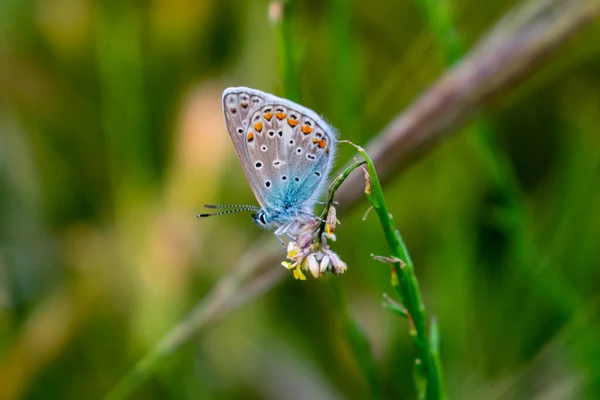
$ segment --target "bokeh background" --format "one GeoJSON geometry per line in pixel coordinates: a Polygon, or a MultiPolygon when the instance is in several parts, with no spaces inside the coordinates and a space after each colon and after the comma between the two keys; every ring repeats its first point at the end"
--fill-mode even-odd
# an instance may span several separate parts
{"type": "MultiPolygon", "coordinates": [[[[438,78],[458,56],[443,45],[420,1],[294,1],[287,46],[298,62],[295,71],[283,71],[281,32],[269,19],[267,1],[154,0],[150,1],[4,0],[0,1],[0,399],[99,399],[220,280],[253,244],[265,235],[244,213],[202,221],[194,218],[203,203],[255,203],[225,130],[219,98],[227,86],[245,85],[281,95],[290,76],[296,83],[302,103],[324,115],[346,138],[364,145],[396,115],[438,78]]],[[[600,26],[596,21],[561,48],[545,68],[488,107],[479,121],[465,127],[384,186],[391,210],[412,254],[429,313],[438,316],[442,341],[442,359],[448,393],[454,399],[549,399],[600,398],[600,134],[600,26]]],[[[346,275],[299,282],[290,276],[265,295],[242,306],[166,361],[134,395],[135,399],[313,399],[368,398],[372,395],[342,332],[342,319],[334,306],[331,280],[338,280],[352,316],[368,337],[385,398],[416,398],[412,364],[415,354],[406,321],[381,307],[382,293],[391,293],[389,270],[369,257],[388,252],[374,214],[362,222],[368,204],[364,201],[341,215],[335,248],[350,267],[346,275]]],[[[444,3],[466,50],[518,2],[457,0],[444,3]]],[[[355,155],[348,147],[340,149],[338,167],[355,155]]]]}

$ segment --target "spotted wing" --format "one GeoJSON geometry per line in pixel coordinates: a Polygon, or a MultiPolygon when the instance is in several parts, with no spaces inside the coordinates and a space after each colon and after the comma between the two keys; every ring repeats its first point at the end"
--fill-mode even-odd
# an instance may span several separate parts
{"type": "Polygon", "coordinates": [[[241,160],[249,182],[259,202],[267,212],[312,208],[313,203],[322,192],[330,169],[335,148],[335,132],[313,111],[287,100],[265,93],[246,88],[227,89],[224,95],[224,105],[231,105],[229,113],[235,115],[231,109],[236,103],[229,97],[236,95],[238,104],[242,95],[249,99],[255,97],[261,100],[254,102],[258,107],[252,107],[247,114],[247,118],[237,121],[239,128],[234,124],[235,120],[226,110],[225,114],[229,131],[241,160]]]}
{"type": "Polygon", "coordinates": [[[265,202],[258,188],[255,170],[248,155],[247,139],[251,132],[249,125],[249,119],[253,111],[259,109],[266,99],[262,92],[242,87],[237,88],[229,88],[224,91],[222,100],[223,106],[223,111],[227,129],[234,146],[237,155],[242,165],[247,180],[254,194],[262,208],[265,209],[265,202]]]}

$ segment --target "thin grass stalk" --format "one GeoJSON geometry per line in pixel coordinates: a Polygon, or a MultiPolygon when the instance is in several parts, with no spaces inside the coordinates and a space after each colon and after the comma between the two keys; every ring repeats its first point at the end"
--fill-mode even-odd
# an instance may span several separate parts
{"type": "Polygon", "coordinates": [[[392,256],[390,264],[392,265],[392,284],[400,295],[409,320],[410,327],[409,331],[417,350],[418,357],[415,361],[415,369],[417,380],[416,385],[421,398],[434,399],[445,399],[445,394],[443,378],[437,345],[439,341],[439,334],[436,326],[433,336],[435,343],[430,340],[427,334],[426,326],[427,316],[420,289],[414,270],[414,266],[404,242],[387,207],[380,182],[372,160],[363,148],[347,141],[342,141],[355,147],[366,161],[367,171],[365,192],[370,203],[378,217],[392,256]]]}
{"type": "Polygon", "coordinates": [[[296,5],[294,0],[287,0],[283,1],[271,1],[271,9],[277,9],[278,14],[273,21],[276,25],[279,45],[280,65],[281,76],[283,77],[284,93],[284,97],[296,102],[300,102],[299,56],[295,51],[298,47],[293,34],[294,13],[296,5]]]}

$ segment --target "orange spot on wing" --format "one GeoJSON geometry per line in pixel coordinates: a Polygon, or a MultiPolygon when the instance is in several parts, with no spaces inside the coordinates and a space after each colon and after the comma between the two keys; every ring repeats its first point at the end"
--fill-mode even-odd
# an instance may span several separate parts
{"type": "Polygon", "coordinates": [[[330,153],[330,149],[328,147],[326,150],[327,155],[328,154],[330,153]]]}
{"type": "Polygon", "coordinates": [[[276,115],[277,119],[282,120],[287,117],[286,113],[281,112],[277,112],[275,115],[276,115]]]}
{"type": "Polygon", "coordinates": [[[248,103],[244,102],[243,101],[240,105],[244,108],[247,108],[248,107],[248,103]]]}
{"type": "Polygon", "coordinates": [[[248,142],[252,142],[254,138],[254,135],[252,131],[249,131],[247,135],[247,140],[248,142]]]}
{"type": "Polygon", "coordinates": [[[313,128],[307,125],[305,125],[301,127],[301,129],[304,134],[308,134],[312,132],[313,130],[313,128]]]}
{"type": "Polygon", "coordinates": [[[258,132],[260,132],[262,130],[263,126],[262,122],[259,121],[254,124],[254,129],[258,132]]]}
{"type": "Polygon", "coordinates": [[[294,127],[299,124],[299,120],[294,120],[290,118],[288,118],[288,124],[292,127],[294,127]]]}
{"type": "Polygon", "coordinates": [[[273,115],[272,111],[264,114],[264,118],[268,121],[270,121],[272,119],[273,115]]]}
{"type": "Polygon", "coordinates": [[[319,143],[319,147],[321,148],[325,148],[327,144],[326,140],[321,140],[319,143]]]}
{"type": "Polygon", "coordinates": [[[311,141],[315,144],[319,143],[320,141],[321,140],[317,138],[313,138],[313,141],[311,141]]]}

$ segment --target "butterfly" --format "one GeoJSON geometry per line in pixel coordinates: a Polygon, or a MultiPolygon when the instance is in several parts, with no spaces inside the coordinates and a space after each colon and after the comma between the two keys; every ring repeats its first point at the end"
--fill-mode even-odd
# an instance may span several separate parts
{"type": "Polygon", "coordinates": [[[325,190],[336,149],[337,132],[315,112],[291,101],[258,90],[245,87],[231,87],[224,91],[222,99],[223,112],[227,129],[248,182],[258,202],[260,207],[242,205],[207,205],[208,208],[231,208],[230,210],[207,214],[199,214],[198,217],[206,217],[240,211],[252,211],[252,218],[257,225],[266,229],[277,228],[274,233],[281,239],[281,235],[289,235],[308,220],[316,218],[312,213],[314,206],[325,190]]]}

